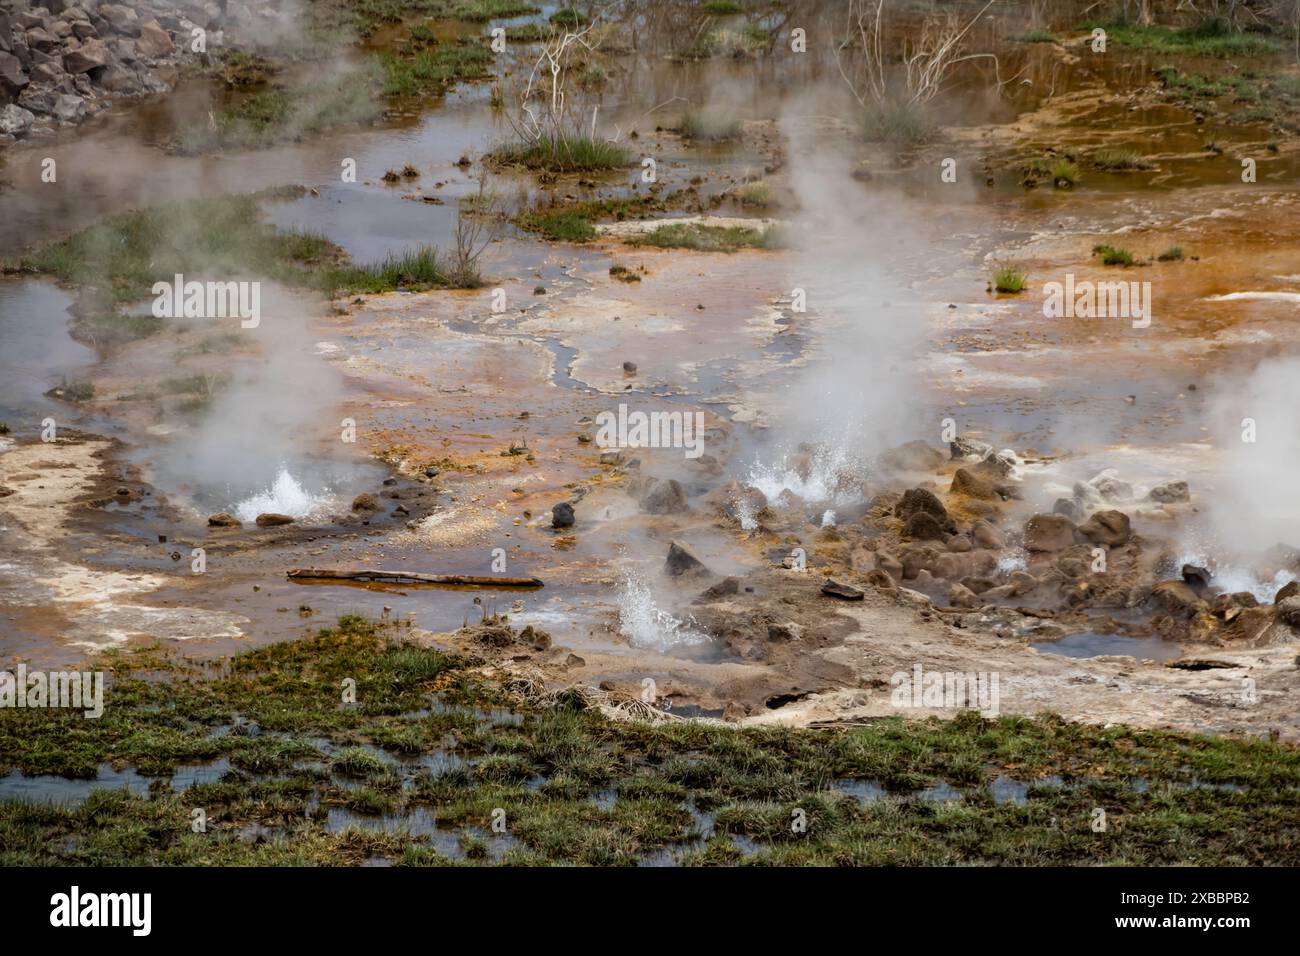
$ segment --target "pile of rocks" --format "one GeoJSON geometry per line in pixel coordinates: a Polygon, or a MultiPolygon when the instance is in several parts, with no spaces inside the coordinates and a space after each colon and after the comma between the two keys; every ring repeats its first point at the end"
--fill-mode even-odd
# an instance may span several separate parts
{"type": "Polygon", "coordinates": [[[275,0],[255,10],[236,0],[129,0],[125,3],[96,0],[0,0],[0,143],[8,143],[62,126],[73,125],[107,108],[114,99],[168,91],[176,81],[181,65],[234,42],[230,27],[252,26],[270,16],[280,17],[275,0]],[[194,51],[196,30],[202,37],[205,54],[194,51]]]}

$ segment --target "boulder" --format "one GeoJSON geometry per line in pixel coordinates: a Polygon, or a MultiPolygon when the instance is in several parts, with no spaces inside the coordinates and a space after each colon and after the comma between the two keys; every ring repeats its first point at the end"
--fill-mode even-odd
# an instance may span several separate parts
{"type": "Polygon", "coordinates": [[[1039,513],[1031,517],[1025,526],[1024,537],[1024,546],[1028,551],[1049,552],[1064,550],[1075,543],[1075,523],[1064,515],[1039,513]]]}
{"type": "Polygon", "coordinates": [[[1190,500],[1189,486],[1186,481],[1176,480],[1163,483],[1152,488],[1147,496],[1150,500],[1162,503],[1171,503],[1186,502],[1190,500]]]}
{"type": "Polygon", "coordinates": [[[294,518],[287,515],[276,513],[263,513],[256,516],[255,522],[258,527],[269,527],[280,526],[290,524],[295,522],[294,518]]]}
{"type": "Polygon", "coordinates": [[[101,4],[97,13],[112,27],[113,31],[119,34],[134,36],[139,35],[141,31],[141,25],[136,11],[123,5],[111,4],[101,4]]]}
{"type": "Polygon", "coordinates": [[[98,68],[107,66],[110,61],[110,55],[107,47],[102,41],[92,40],[83,44],[78,48],[64,54],[63,61],[64,69],[71,73],[85,73],[98,68]]]}
{"type": "Polygon", "coordinates": [[[914,514],[920,512],[926,512],[938,519],[941,524],[947,525],[949,517],[945,507],[933,493],[923,488],[914,488],[906,491],[894,509],[895,516],[905,521],[914,514]]]}
{"type": "Polygon", "coordinates": [[[1008,583],[1012,590],[1012,595],[1017,597],[1034,590],[1038,585],[1037,579],[1032,575],[1024,571],[1014,571],[1010,576],[1008,583]]]}
{"type": "Polygon", "coordinates": [[[1152,588],[1151,599],[1164,610],[1188,618],[1199,611],[1208,609],[1208,605],[1184,581],[1162,581],[1152,588]]]}
{"type": "Polygon", "coordinates": [[[1293,580],[1284,585],[1276,594],[1274,598],[1274,604],[1279,604],[1290,597],[1300,596],[1300,582],[1293,580]]]}
{"type": "Polygon", "coordinates": [[[355,512],[373,512],[378,511],[380,506],[378,500],[374,494],[370,493],[363,493],[357,495],[353,500],[351,504],[351,510],[355,512]]]}
{"type": "Polygon", "coordinates": [[[978,607],[981,602],[977,595],[963,584],[956,583],[951,586],[949,592],[948,603],[950,607],[967,608],[978,607]]]}
{"type": "Polygon", "coordinates": [[[35,119],[34,114],[28,110],[12,103],[0,108],[0,132],[16,136],[22,136],[30,129],[35,119]]]}
{"type": "Polygon", "coordinates": [[[63,70],[60,60],[52,60],[37,64],[32,69],[30,75],[31,81],[38,83],[57,84],[68,74],[63,70]]]}
{"type": "Polygon", "coordinates": [[[1117,478],[1115,469],[1106,469],[1090,480],[1089,484],[1097,491],[1104,500],[1111,501],[1120,501],[1131,500],[1133,496],[1133,490],[1132,485],[1117,478]]]}
{"type": "Polygon", "coordinates": [[[950,552],[959,553],[970,552],[973,548],[973,544],[969,535],[963,534],[956,534],[948,538],[946,542],[946,547],[950,552]]]}
{"type": "Polygon", "coordinates": [[[573,506],[568,502],[562,502],[552,507],[552,527],[558,529],[572,527],[575,522],[575,515],[573,506]]]}
{"type": "Polygon", "coordinates": [[[864,600],[865,592],[858,588],[835,580],[831,578],[827,578],[820,589],[822,594],[845,600],[857,601],[864,600]]]}
{"type": "Polygon", "coordinates": [[[1210,584],[1212,577],[1212,572],[1203,567],[1190,564],[1184,564],[1181,569],[1181,575],[1183,580],[1187,583],[1195,587],[1206,587],[1210,584]]]}
{"type": "Polygon", "coordinates": [[[689,505],[682,485],[674,479],[666,479],[650,478],[644,487],[639,502],[642,510],[648,513],[661,515],[682,513],[689,510],[689,505]]]}
{"type": "Polygon", "coordinates": [[[86,104],[83,98],[72,94],[60,94],[57,98],[52,112],[55,118],[62,122],[73,123],[79,122],[85,117],[87,110],[86,104]]]}
{"type": "Polygon", "coordinates": [[[710,574],[708,567],[704,564],[690,545],[680,540],[672,540],[670,545],[665,564],[665,571],[671,576],[710,574]]]}
{"type": "Polygon", "coordinates": [[[954,474],[950,488],[950,493],[963,495],[967,497],[987,500],[1001,497],[992,481],[979,476],[971,470],[964,468],[958,468],[954,474]]]}
{"type": "Polygon", "coordinates": [[[29,49],[48,52],[58,45],[58,39],[46,30],[40,27],[36,27],[26,31],[25,39],[29,49]]]}
{"type": "Polygon", "coordinates": [[[175,49],[173,42],[169,34],[159,24],[156,20],[152,19],[141,24],[139,38],[136,43],[138,53],[143,56],[153,58],[159,58],[172,54],[175,49]]]}
{"type": "Polygon", "coordinates": [[[1081,522],[1086,518],[1087,513],[1084,507],[1076,498],[1058,498],[1053,505],[1053,513],[1063,515],[1076,522],[1081,522]]]}
{"type": "Polygon", "coordinates": [[[927,511],[916,511],[904,523],[903,536],[918,540],[944,540],[947,536],[944,526],[940,522],[933,514],[927,511]]]}
{"type": "Polygon", "coordinates": [[[1109,547],[1120,547],[1127,543],[1131,536],[1131,523],[1127,515],[1117,510],[1096,511],[1087,521],[1078,526],[1078,531],[1091,542],[1109,547]]]}
{"type": "Polygon", "coordinates": [[[29,84],[29,80],[21,62],[17,57],[8,52],[0,51],[0,88],[13,96],[29,84]]]}
{"type": "Polygon", "coordinates": [[[1293,596],[1285,599],[1276,605],[1276,614],[1279,621],[1293,628],[1300,628],[1300,596],[1293,596]]]}
{"type": "Polygon", "coordinates": [[[993,447],[989,444],[971,438],[959,437],[950,442],[950,452],[951,460],[983,459],[993,451],[993,447]]]}
{"type": "Polygon", "coordinates": [[[1102,494],[1093,485],[1083,482],[1076,482],[1072,489],[1075,500],[1083,507],[1086,512],[1093,510],[1103,504],[1102,494]]]}

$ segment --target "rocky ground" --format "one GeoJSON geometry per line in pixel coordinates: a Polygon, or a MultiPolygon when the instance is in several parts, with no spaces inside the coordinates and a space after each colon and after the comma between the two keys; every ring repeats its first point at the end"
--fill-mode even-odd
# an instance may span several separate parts
{"type": "Polygon", "coordinates": [[[286,22],[277,0],[268,3],[164,2],[101,3],[93,0],[1,0],[0,17],[0,144],[46,135],[62,127],[74,125],[111,107],[118,100],[171,90],[184,66],[202,61],[231,45],[237,36],[278,28],[286,22]]]}

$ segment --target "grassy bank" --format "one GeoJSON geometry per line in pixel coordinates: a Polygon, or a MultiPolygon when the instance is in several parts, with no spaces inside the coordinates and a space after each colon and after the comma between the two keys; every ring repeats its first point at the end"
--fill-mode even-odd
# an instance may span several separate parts
{"type": "Polygon", "coordinates": [[[1126,47],[1171,55],[1203,56],[1221,58],[1244,56],[1261,56],[1279,52],[1283,49],[1280,41],[1268,35],[1233,30],[1225,21],[1211,18],[1196,24],[1179,28],[1118,22],[1087,22],[1079,28],[1089,32],[1098,28],[1105,29],[1108,41],[1126,47]]]}
{"type": "Polygon", "coordinates": [[[543,136],[533,141],[506,143],[498,146],[485,157],[487,161],[499,165],[510,165],[554,172],[595,172],[620,168],[630,163],[630,153],[620,145],[577,134],[558,136],[543,136]]]}
{"type": "Polygon", "coordinates": [[[1300,755],[1288,744],[1072,725],[1058,719],[886,720],[842,730],[741,729],[686,721],[660,725],[608,721],[566,694],[549,706],[529,705],[478,674],[471,659],[400,643],[360,618],[349,617],[310,638],[241,654],[226,667],[204,667],[145,651],[109,656],[112,679],[99,720],[60,710],[0,710],[0,774],[11,769],[89,777],[105,764],[134,768],[154,781],[145,792],[97,790],[75,805],[57,806],[11,800],[0,802],[0,864],[357,864],[375,856],[401,864],[468,862],[625,864],[673,853],[688,863],[824,864],[981,863],[1286,864],[1300,859],[1300,755]],[[202,779],[184,768],[219,760],[225,772],[202,779]],[[355,679],[357,704],[340,704],[340,687],[355,679]],[[206,813],[206,833],[190,827],[195,808],[206,813]],[[925,789],[951,787],[948,799],[927,799],[925,789]],[[1106,810],[1106,830],[1092,829],[1097,807],[1106,810]],[[505,833],[493,834],[490,821],[503,810],[505,833]],[[808,822],[805,833],[790,826],[798,810],[808,822]]]}
{"type": "Polygon", "coordinates": [[[375,292],[477,284],[473,270],[454,270],[441,260],[436,249],[425,247],[374,264],[349,263],[345,252],[319,233],[281,230],[264,220],[263,204],[303,196],[301,188],[291,187],[247,194],[169,203],[114,215],[67,238],[48,244],[16,264],[18,268],[44,273],[69,286],[95,289],[102,307],[78,320],[83,330],[98,331],[106,342],[131,340],[157,331],[163,323],[151,315],[122,314],[119,307],[149,298],[155,281],[172,281],[175,274],[206,278],[259,277],[296,287],[314,289],[330,297],[350,292],[375,292]]]}
{"type": "Polygon", "coordinates": [[[556,205],[545,205],[526,210],[516,215],[512,221],[517,227],[555,241],[582,242],[593,240],[598,234],[595,224],[602,221],[620,221],[643,218],[666,209],[672,197],[643,196],[631,198],[611,198],[556,205]]]}
{"type": "Polygon", "coordinates": [[[765,227],[717,226],[692,223],[684,224],[668,223],[646,233],[627,237],[625,241],[632,245],[646,245],[664,248],[682,248],[710,252],[733,252],[743,248],[778,249],[787,247],[788,241],[785,230],[778,226],[765,227]]]}

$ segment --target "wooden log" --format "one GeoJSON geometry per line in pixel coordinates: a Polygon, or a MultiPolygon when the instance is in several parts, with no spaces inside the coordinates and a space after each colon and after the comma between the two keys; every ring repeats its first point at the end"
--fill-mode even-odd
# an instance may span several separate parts
{"type": "Polygon", "coordinates": [[[300,568],[287,571],[287,578],[300,581],[346,581],[408,585],[454,586],[496,588],[539,588],[545,586],[541,580],[533,577],[515,577],[496,575],[431,574],[402,571],[365,570],[348,571],[329,569],[300,568]]]}

